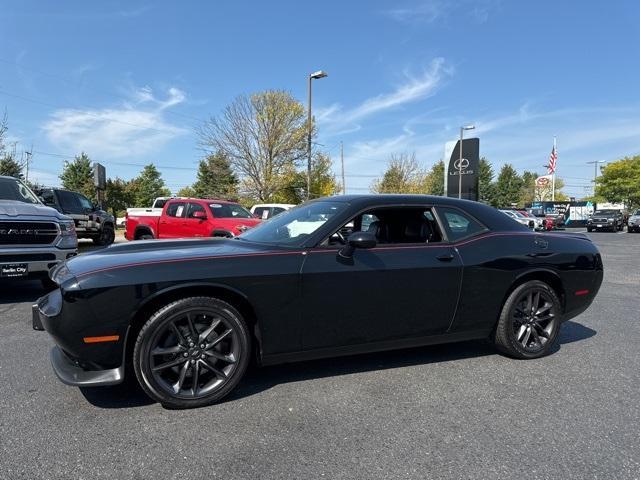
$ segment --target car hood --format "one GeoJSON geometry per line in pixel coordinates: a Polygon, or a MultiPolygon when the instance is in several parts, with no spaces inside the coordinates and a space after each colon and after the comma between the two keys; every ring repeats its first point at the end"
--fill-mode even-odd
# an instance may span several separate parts
{"type": "Polygon", "coordinates": [[[45,218],[50,220],[53,218],[62,220],[69,218],[61,214],[56,209],[39,204],[33,204],[11,200],[0,200],[0,218],[10,218],[22,216],[39,217],[45,218]]]}
{"type": "Polygon", "coordinates": [[[285,249],[269,245],[259,244],[242,240],[221,238],[161,240],[136,241],[120,244],[114,244],[108,247],[75,257],[65,263],[65,274],[70,274],[76,277],[81,277],[91,274],[97,274],[108,271],[146,265],[168,263],[174,261],[183,261],[235,257],[245,255],[266,254],[270,252],[282,251],[285,249]]]}

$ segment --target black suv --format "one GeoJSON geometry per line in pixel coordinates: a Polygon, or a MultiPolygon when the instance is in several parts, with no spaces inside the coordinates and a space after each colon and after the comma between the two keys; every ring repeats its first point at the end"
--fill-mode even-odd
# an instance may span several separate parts
{"type": "Polygon", "coordinates": [[[38,191],[40,198],[45,205],[52,207],[74,220],[78,238],[91,238],[96,245],[106,246],[114,242],[115,236],[115,224],[114,217],[106,211],[100,209],[82,194],[68,190],[52,188],[45,188],[38,191]]]}
{"type": "Polygon", "coordinates": [[[594,230],[609,230],[613,232],[618,231],[622,231],[624,227],[624,220],[622,212],[619,210],[596,210],[587,221],[587,231],[590,232],[594,230]]]}

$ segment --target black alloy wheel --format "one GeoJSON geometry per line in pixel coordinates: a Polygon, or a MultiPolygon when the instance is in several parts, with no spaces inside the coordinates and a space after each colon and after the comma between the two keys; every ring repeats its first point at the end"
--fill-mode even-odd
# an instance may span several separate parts
{"type": "Polygon", "coordinates": [[[94,244],[101,246],[105,246],[109,245],[113,243],[115,239],[115,233],[114,228],[110,225],[103,225],[99,235],[97,238],[93,239],[94,244]]]}
{"type": "Polygon", "coordinates": [[[561,321],[561,304],[557,295],[549,285],[541,281],[534,280],[525,283],[516,288],[510,295],[504,305],[495,332],[495,343],[500,350],[513,357],[525,359],[537,358],[549,354],[557,340],[561,321]]]}
{"type": "Polygon", "coordinates": [[[142,328],[134,349],[134,366],[139,383],[149,396],[168,407],[177,408],[186,408],[207,405],[218,401],[230,392],[239,382],[247,367],[250,349],[250,339],[246,325],[239,312],[226,302],[208,297],[191,297],[174,302],[157,311],[142,328]]]}

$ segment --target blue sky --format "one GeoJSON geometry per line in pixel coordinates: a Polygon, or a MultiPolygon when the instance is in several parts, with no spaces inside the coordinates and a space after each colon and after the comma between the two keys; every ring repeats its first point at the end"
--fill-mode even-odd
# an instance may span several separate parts
{"type": "Polygon", "coordinates": [[[442,157],[445,143],[456,138],[460,124],[476,123],[482,153],[498,167],[509,161],[519,170],[543,170],[556,134],[558,138],[558,174],[565,179],[567,193],[581,197],[593,176],[593,160],[611,161],[624,155],[640,153],[640,1],[586,2],[582,1],[432,0],[296,2],[292,1],[174,2],[0,1],[0,108],[7,107],[11,141],[18,142],[18,150],[34,146],[32,177],[49,184],[55,183],[64,158],[83,150],[106,166],[108,175],[130,178],[139,172],[138,164],[155,162],[173,192],[193,181],[200,153],[194,130],[204,119],[215,115],[237,95],[273,88],[287,90],[306,103],[306,75],[324,68],[330,77],[314,82],[314,112],[319,123],[319,143],[333,156],[336,173],[339,169],[339,142],[344,142],[348,193],[365,193],[374,176],[382,172],[391,153],[414,152],[426,168],[442,157]]]}

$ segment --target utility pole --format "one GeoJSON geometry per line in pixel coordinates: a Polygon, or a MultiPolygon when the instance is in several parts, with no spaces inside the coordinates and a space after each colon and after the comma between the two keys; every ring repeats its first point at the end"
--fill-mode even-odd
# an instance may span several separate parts
{"type": "Polygon", "coordinates": [[[25,151],[26,162],[25,169],[25,177],[27,183],[29,179],[29,165],[31,160],[33,148],[32,144],[30,151],[25,151]]]}
{"type": "Polygon", "coordinates": [[[594,169],[593,190],[593,194],[595,197],[595,192],[596,182],[598,174],[598,164],[603,163],[607,163],[603,160],[593,160],[595,161],[585,162],[588,164],[594,164],[594,169]]]}
{"type": "Polygon", "coordinates": [[[343,144],[341,140],[340,145],[340,151],[341,163],[342,183],[342,190],[344,196],[346,193],[345,173],[344,166],[343,144]]]}

